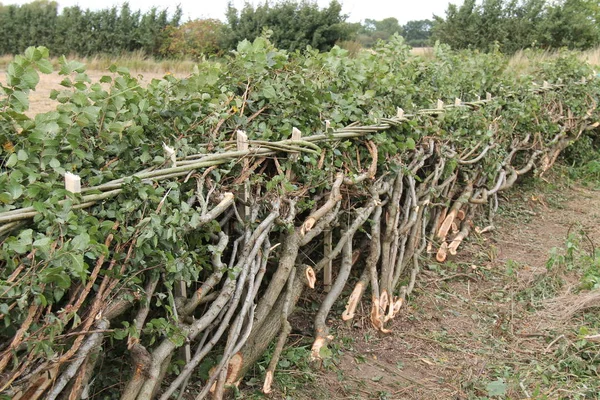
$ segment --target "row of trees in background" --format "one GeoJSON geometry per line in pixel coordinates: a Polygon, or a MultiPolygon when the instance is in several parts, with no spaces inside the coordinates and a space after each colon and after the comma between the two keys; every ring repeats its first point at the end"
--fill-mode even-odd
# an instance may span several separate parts
{"type": "Polygon", "coordinates": [[[545,48],[557,48],[566,47],[574,49],[585,49],[600,45],[600,6],[597,0],[560,0],[556,1],[540,0],[484,0],[480,2],[473,0],[465,0],[461,7],[450,4],[446,12],[446,18],[435,16],[432,28],[432,39],[448,44],[455,48],[473,48],[488,50],[495,42],[499,43],[502,50],[508,53],[534,46],[545,48]]]}
{"type": "Polygon", "coordinates": [[[487,50],[497,42],[505,53],[533,46],[548,48],[566,47],[584,49],[600,44],[600,7],[597,0],[475,0],[465,0],[462,6],[449,5],[445,17],[434,16],[432,20],[410,21],[403,26],[393,16],[380,21],[367,19],[362,23],[349,23],[340,3],[334,0],[324,9],[309,0],[285,0],[274,3],[265,2],[256,6],[246,3],[239,11],[231,3],[227,6],[225,23],[214,19],[199,19],[180,24],[182,11],[178,6],[170,16],[167,10],[152,9],[148,12],[132,11],[128,4],[97,11],[84,10],[77,6],[65,8],[59,13],[56,1],[39,0],[23,5],[0,5],[0,54],[15,54],[34,44],[48,47],[54,55],[73,54],[87,56],[99,53],[119,54],[124,52],[141,51],[151,56],[198,58],[205,54],[221,54],[235,48],[238,42],[245,39],[253,40],[269,29],[271,41],[278,47],[292,51],[305,49],[307,45],[324,52],[341,43],[355,48],[371,47],[379,40],[385,40],[397,33],[403,36],[408,44],[414,47],[428,46],[437,41],[449,44],[455,48],[474,48],[487,50]]]}
{"type": "Polygon", "coordinates": [[[97,11],[83,10],[79,6],[65,7],[59,14],[57,1],[39,0],[23,5],[0,5],[0,54],[15,54],[23,52],[28,46],[41,45],[50,48],[53,54],[75,54],[86,56],[101,53],[118,54],[123,52],[142,51],[148,54],[159,54],[167,38],[167,26],[179,26],[182,12],[178,6],[170,16],[166,9],[160,10],[153,8],[149,12],[132,11],[126,2],[120,8],[114,7],[97,11]]]}
{"type": "Polygon", "coordinates": [[[404,37],[408,45],[415,47],[424,47],[430,45],[430,39],[433,20],[416,20],[407,22],[405,25],[401,26],[396,18],[391,17],[379,21],[371,19],[365,19],[364,24],[358,24],[356,37],[352,38],[363,47],[372,47],[380,40],[388,40],[393,34],[398,34],[404,37]]]}

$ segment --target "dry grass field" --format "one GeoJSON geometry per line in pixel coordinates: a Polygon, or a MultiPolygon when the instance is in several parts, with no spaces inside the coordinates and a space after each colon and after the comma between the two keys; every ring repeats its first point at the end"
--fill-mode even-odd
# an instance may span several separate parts
{"type": "MultiPolygon", "coordinates": [[[[64,77],[58,74],[58,71],[48,75],[40,74],[40,81],[35,91],[31,92],[29,96],[30,104],[30,109],[26,114],[31,117],[38,113],[44,113],[55,109],[57,102],[49,98],[50,94],[53,89],[59,90],[62,88],[60,84],[64,77]]],[[[147,84],[153,79],[160,79],[165,76],[166,72],[152,71],[132,71],[132,75],[137,77],[141,80],[142,84],[147,84]]],[[[112,74],[107,70],[95,70],[86,71],[92,82],[98,82],[102,76],[112,74]]],[[[5,84],[6,82],[5,70],[0,70],[0,83],[5,84]]],[[[185,73],[175,73],[176,76],[185,76],[185,73]]]]}
{"type": "MultiPolygon", "coordinates": [[[[103,75],[111,75],[108,69],[112,64],[128,68],[134,76],[139,77],[143,84],[147,83],[156,78],[160,79],[166,74],[172,74],[179,77],[183,77],[192,72],[195,62],[190,60],[159,60],[146,56],[141,52],[135,52],[128,55],[115,58],[108,55],[98,55],[84,58],[72,56],[68,57],[69,60],[76,59],[85,64],[88,70],[86,72],[93,82],[98,82],[103,75]]],[[[40,81],[35,91],[30,94],[30,110],[26,113],[30,116],[53,110],[57,103],[50,99],[50,92],[54,89],[61,89],[60,83],[63,79],[57,72],[48,75],[40,74],[40,81]]],[[[5,72],[9,63],[14,59],[11,55],[0,56],[0,83],[6,84],[5,72]]],[[[55,71],[59,69],[59,59],[55,57],[51,59],[55,71]]]]}

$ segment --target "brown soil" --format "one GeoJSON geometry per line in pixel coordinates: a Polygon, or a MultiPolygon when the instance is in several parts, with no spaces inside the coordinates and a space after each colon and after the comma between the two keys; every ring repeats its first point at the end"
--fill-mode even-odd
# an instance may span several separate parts
{"type": "MultiPolygon", "coordinates": [[[[315,371],[312,381],[293,393],[277,393],[274,398],[313,399],[468,399],[487,398],[486,385],[495,380],[506,366],[510,366],[510,373],[528,376],[520,384],[509,386],[504,398],[530,398],[540,383],[528,372],[551,347],[556,346],[554,341],[565,329],[564,323],[556,321],[542,309],[532,309],[532,304],[522,295],[545,270],[551,249],[564,247],[568,233],[584,230],[596,247],[600,244],[600,228],[597,223],[600,212],[600,193],[583,187],[574,187],[549,190],[549,185],[537,184],[534,188],[514,190],[502,201],[493,232],[471,236],[456,258],[441,265],[431,262],[426,265],[408,307],[391,324],[392,334],[384,335],[374,330],[367,320],[368,303],[351,327],[331,320],[336,338],[330,346],[335,350],[328,367],[315,371]]],[[[546,388],[537,398],[561,398],[555,390],[546,388]]],[[[294,320],[301,325],[311,324],[302,317],[294,320]]]]}

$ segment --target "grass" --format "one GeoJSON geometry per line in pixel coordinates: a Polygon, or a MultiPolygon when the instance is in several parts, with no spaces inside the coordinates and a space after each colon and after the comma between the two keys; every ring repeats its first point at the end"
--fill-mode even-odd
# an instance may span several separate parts
{"type": "Polygon", "coordinates": [[[508,365],[503,366],[502,370],[510,372],[500,374],[508,379],[508,384],[515,388],[523,386],[532,387],[531,383],[537,382],[533,393],[526,393],[536,399],[566,398],[574,399],[597,398],[600,361],[600,345],[597,340],[597,335],[600,330],[600,316],[597,312],[600,294],[586,289],[593,289],[597,291],[600,274],[598,267],[600,254],[591,244],[592,250],[584,249],[586,242],[592,242],[583,229],[568,235],[564,248],[553,249],[547,263],[547,270],[528,290],[530,296],[535,296],[554,320],[553,328],[547,331],[546,341],[548,344],[541,356],[519,366],[518,370],[508,365]],[[575,287],[567,295],[559,295],[556,289],[564,284],[567,275],[574,275],[577,279],[575,287]]]}
{"type": "MultiPolygon", "coordinates": [[[[160,59],[147,55],[142,51],[135,51],[130,53],[117,56],[106,54],[99,54],[87,57],[81,57],[74,55],[68,55],[67,58],[73,60],[78,60],[85,64],[88,70],[106,70],[113,64],[124,67],[136,72],[170,73],[183,74],[191,73],[197,62],[192,60],[160,59]]],[[[13,55],[4,55],[0,57],[0,69],[5,69],[13,59],[13,55]]],[[[56,69],[59,65],[59,58],[55,57],[50,60],[56,69]]]]}
{"type": "MultiPolygon", "coordinates": [[[[102,54],[86,57],[81,57],[69,54],[66,58],[78,60],[86,64],[88,70],[106,70],[110,65],[115,64],[137,72],[174,73],[184,74],[191,73],[194,66],[198,63],[192,60],[160,59],[147,55],[142,51],[136,51],[118,56],[107,54],[102,54]]],[[[518,71],[526,73],[534,61],[541,61],[557,57],[558,51],[549,50],[532,54],[529,50],[520,50],[509,59],[509,66],[518,71]]],[[[600,47],[581,52],[580,58],[600,69],[600,47]]],[[[412,48],[412,54],[426,58],[433,57],[433,48],[427,47],[425,48],[412,48]]],[[[359,43],[351,41],[339,42],[340,46],[355,54],[361,50],[359,43]]],[[[0,69],[5,69],[13,59],[13,55],[1,55],[0,60],[0,69]]],[[[58,57],[54,57],[51,61],[56,68],[59,64],[58,57]]]]}
{"type": "MultiPolygon", "coordinates": [[[[530,68],[532,64],[542,61],[550,60],[558,56],[559,52],[555,50],[546,50],[539,52],[532,52],[529,50],[519,50],[510,58],[509,63],[510,68],[522,73],[526,73],[530,68]]],[[[600,68],[600,47],[580,52],[579,58],[584,61],[595,67],[600,68]]]]}

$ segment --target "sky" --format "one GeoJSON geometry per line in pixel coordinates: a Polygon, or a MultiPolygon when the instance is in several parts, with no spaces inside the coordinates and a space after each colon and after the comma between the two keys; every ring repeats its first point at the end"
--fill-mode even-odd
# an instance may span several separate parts
{"type": "MultiPolygon", "coordinates": [[[[396,17],[401,25],[411,20],[430,19],[433,14],[445,17],[445,11],[449,3],[461,5],[464,0],[339,0],[343,7],[343,13],[349,15],[348,22],[359,22],[365,19],[372,19],[379,20],[390,17],[396,17]]],[[[224,15],[228,0],[129,0],[130,7],[134,10],[140,10],[145,11],[154,6],[160,9],[168,8],[172,12],[179,3],[183,11],[183,23],[189,19],[212,18],[224,20],[224,15]]],[[[56,0],[60,7],[79,5],[82,9],[102,9],[111,7],[115,5],[119,6],[124,0],[56,0]]],[[[1,4],[23,4],[32,0],[0,0],[1,4]]],[[[239,9],[243,7],[245,0],[233,0],[234,6],[239,9]]],[[[325,7],[329,4],[329,0],[316,0],[321,7],[325,7]]],[[[262,4],[265,0],[247,0],[252,4],[262,4]]]]}

